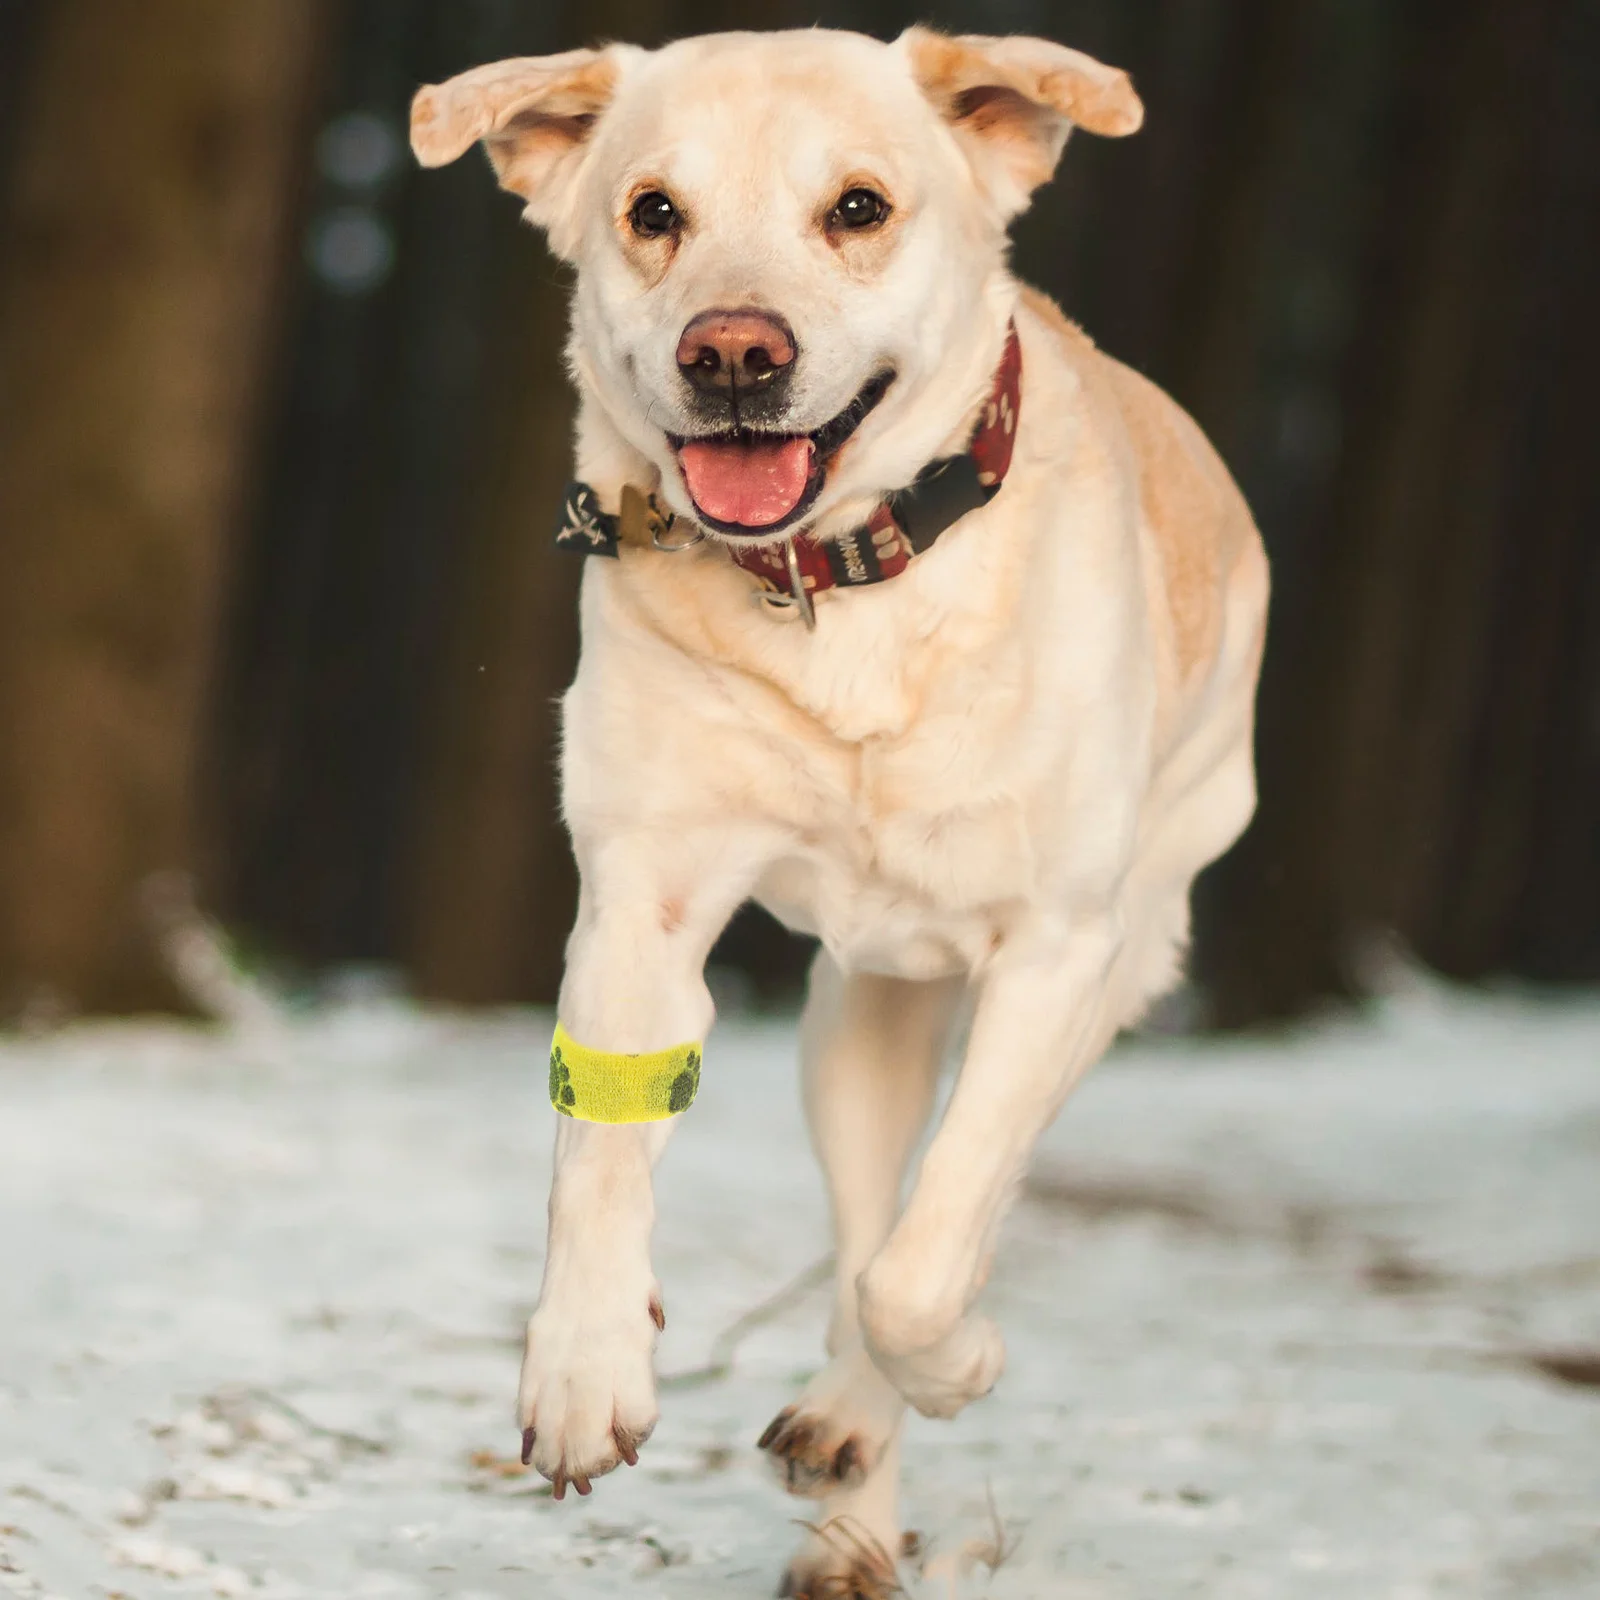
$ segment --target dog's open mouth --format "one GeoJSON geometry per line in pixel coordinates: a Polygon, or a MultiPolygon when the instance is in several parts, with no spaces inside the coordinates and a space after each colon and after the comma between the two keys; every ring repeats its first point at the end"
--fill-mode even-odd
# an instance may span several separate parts
{"type": "Polygon", "coordinates": [[[721,533],[766,538],[793,524],[816,499],[826,479],[828,463],[882,399],[893,381],[893,371],[884,371],[870,378],[844,410],[810,434],[781,434],[736,430],[693,438],[670,437],[687,488],[701,522],[721,533]]]}

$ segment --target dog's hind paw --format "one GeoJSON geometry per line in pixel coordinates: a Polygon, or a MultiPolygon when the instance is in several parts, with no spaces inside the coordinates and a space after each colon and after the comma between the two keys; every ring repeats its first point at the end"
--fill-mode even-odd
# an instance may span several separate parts
{"type": "Polygon", "coordinates": [[[758,1447],[766,1452],[788,1491],[801,1497],[819,1497],[860,1486],[875,1467],[903,1415],[904,1403],[859,1347],[836,1359],[813,1380],[797,1403],[782,1410],[759,1438],[758,1447]]]}
{"type": "Polygon", "coordinates": [[[853,1433],[840,1442],[826,1432],[826,1425],[818,1419],[800,1414],[794,1406],[781,1411],[758,1441],[759,1447],[768,1453],[790,1493],[802,1496],[817,1496],[860,1485],[873,1465],[870,1442],[853,1433]]]}
{"type": "Polygon", "coordinates": [[[899,1600],[906,1592],[898,1579],[896,1563],[883,1542],[851,1517],[840,1517],[812,1527],[805,1545],[791,1563],[776,1591],[781,1600],[899,1600]]]}

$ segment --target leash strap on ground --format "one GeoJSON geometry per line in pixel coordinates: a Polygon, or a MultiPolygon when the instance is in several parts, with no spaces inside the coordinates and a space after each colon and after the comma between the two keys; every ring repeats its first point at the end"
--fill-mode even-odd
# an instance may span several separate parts
{"type": "Polygon", "coordinates": [[[549,1087],[552,1105],[563,1115],[595,1123],[624,1124],[662,1120],[685,1111],[692,1104],[698,1088],[703,1048],[699,1042],[681,1044],[662,1051],[632,1054],[598,1051],[577,1043],[558,1021],[551,1046],[549,1087]]]}

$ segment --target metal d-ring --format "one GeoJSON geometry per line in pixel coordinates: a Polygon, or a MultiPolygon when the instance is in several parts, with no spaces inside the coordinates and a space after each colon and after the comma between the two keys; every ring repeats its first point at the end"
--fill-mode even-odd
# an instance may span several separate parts
{"type": "MultiPolygon", "coordinates": [[[[668,512],[664,519],[652,530],[652,542],[655,548],[665,553],[680,553],[691,548],[704,541],[706,537],[705,531],[697,527],[691,537],[679,543],[664,543],[661,535],[668,531],[678,519],[668,512]]],[[[655,503],[652,496],[652,509],[655,503]]]]}
{"type": "Polygon", "coordinates": [[[798,608],[808,631],[814,631],[816,626],[814,602],[805,585],[794,541],[792,537],[785,542],[786,562],[793,604],[798,608]]]}

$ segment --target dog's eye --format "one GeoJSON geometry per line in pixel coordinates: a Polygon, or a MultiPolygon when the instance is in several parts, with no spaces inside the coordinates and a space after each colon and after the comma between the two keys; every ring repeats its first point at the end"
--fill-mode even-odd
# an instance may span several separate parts
{"type": "Polygon", "coordinates": [[[633,231],[642,236],[660,236],[674,231],[681,224],[681,216],[671,199],[660,191],[650,191],[636,199],[630,211],[630,220],[633,231]]]}
{"type": "Polygon", "coordinates": [[[838,201],[829,219],[832,226],[855,230],[876,226],[888,216],[890,208],[883,196],[866,187],[856,187],[845,192],[838,201]]]}

